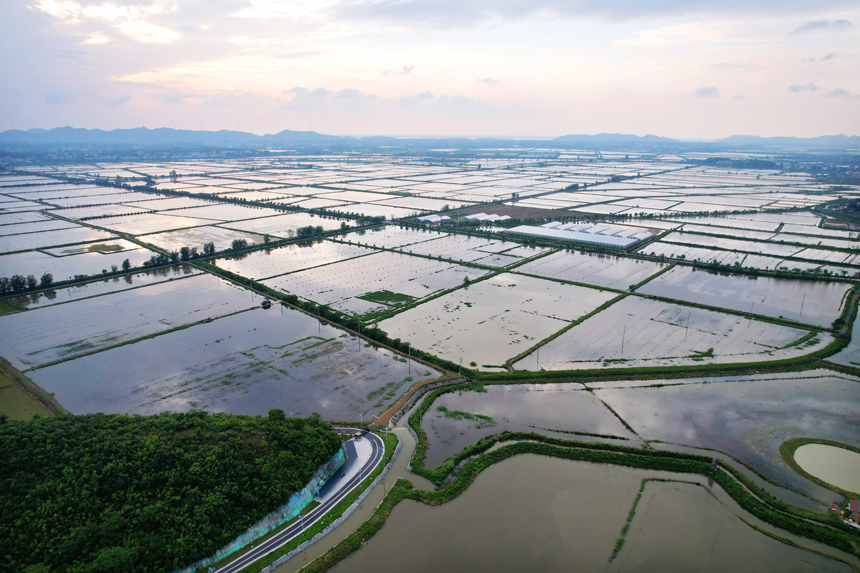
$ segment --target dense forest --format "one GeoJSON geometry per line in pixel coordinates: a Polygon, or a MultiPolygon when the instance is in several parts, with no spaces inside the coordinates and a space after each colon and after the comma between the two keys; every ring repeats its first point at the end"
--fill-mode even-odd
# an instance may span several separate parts
{"type": "Polygon", "coordinates": [[[0,418],[0,571],[94,573],[98,572],[169,571],[188,565],[215,552],[306,485],[319,466],[336,454],[341,442],[333,428],[315,415],[308,419],[286,418],[281,410],[272,410],[267,418],[198,412],[152,416],[103,415],[65,416],[20,422],[0,418]]]}

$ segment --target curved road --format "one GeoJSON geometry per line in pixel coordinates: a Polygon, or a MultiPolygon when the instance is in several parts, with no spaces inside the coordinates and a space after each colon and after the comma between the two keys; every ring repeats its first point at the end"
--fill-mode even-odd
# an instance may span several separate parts
{"type": "MultiPolygon", "coordinates": [[[[234,573],[292,540],[296,536],[317,521],[337,504],[366,478],[383,459],[384,445],[380,437],[369,432],[362,437],[368,440],[372,446],[373,450],[369,460],[363,465],[358,473],[344,483],[340,487],[330,498],[306,514],[302,523],[301,519],[260,544],[217,571],[217,573],[234,573]]],[[[357,434],[360,430],[352,428],[336,428],[340,433],[357,434]]]]}

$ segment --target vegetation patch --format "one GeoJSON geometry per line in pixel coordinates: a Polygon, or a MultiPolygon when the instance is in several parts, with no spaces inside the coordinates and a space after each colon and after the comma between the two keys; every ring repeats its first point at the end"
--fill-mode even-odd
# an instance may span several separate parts
{"type": "Polygon", "coordinates": [[[456,410],[449,410],[445,405],[441,405],[436,409],[441,412],[445,417],[457,420],[467,420],[476,422],[475,427],[477,429],[489,427],[494,427],[496,423],[492,417],[483,415],[470,413],[456,410]]]}
{"type": "Polygon", "coordinates": [[[370,292],[358,297],[357,298],[372,302],[384,304],[388,306],[399,306],[412,303],[417,299],[409,295],[393,292],[386,290],[379,290],[381,291],[370,292]]]}
{"type": "Polygon", "coordinates": [[[795,471],[811,481],[825,488],[835,491],[848,498],[855,498],[860,497],[860,492],[851,492],[840,488],[832,484],[826,482],[808,473],[795,461],[794,456],[797,449],[804,445],[813,444],[818,444],[836,447],[860,454],[860,448],[831,440],[801,437],[787,440],[780,446],[779,451],[784,462],[795,471]]]}
{"type": "Polygon", "coordinates": [[[29,566],[57,572],[122,571],[167,571],[181,568],[215,552],[286,501],[310,479],[319,466],[330,460],[342,443],[333,428],[315,415],[308,419],[286,418],[281,410],[271,410],[268,418],[197,412],[149,417],[117,415],[64,416],[20,422],[0,419],[0,474],[5,478],[0,497],[0,551],[4,570],[25,571],[29,566]]]}

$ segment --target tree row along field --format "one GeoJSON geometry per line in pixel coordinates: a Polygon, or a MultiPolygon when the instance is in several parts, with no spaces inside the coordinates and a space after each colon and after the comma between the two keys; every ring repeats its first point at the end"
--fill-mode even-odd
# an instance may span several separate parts
{"type": "Polygon", "coordinates": [[[316,416],[305,419],[286,418],[281,410],[272,410],[267,418],[196,412],[148,417],[101,414],[15,421],[0,417],[0,561],[0,568],[6,571],[73,573],[167,571],[186,566],[215,552],[303,488],[317,470],[337,452],[342,441],[332,427],[316,416]]]}

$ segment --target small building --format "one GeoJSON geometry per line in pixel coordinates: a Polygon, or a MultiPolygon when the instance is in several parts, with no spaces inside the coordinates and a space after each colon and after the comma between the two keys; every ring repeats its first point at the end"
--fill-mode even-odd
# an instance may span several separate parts
{"type": "Polygon", "coordinates": [[[414,220],[416,221],[433,225],[437,225],[441,223],[451,222],[451,218],[448,216],[443,216],[432,214],[434,215],[429,215],[415,218],[414,220]]]}
{"type": "Polygon", "coordinates": [[[860,500],[850,500],[848,507],[849,518],[856,523],[860,523],[860,500]]]}

